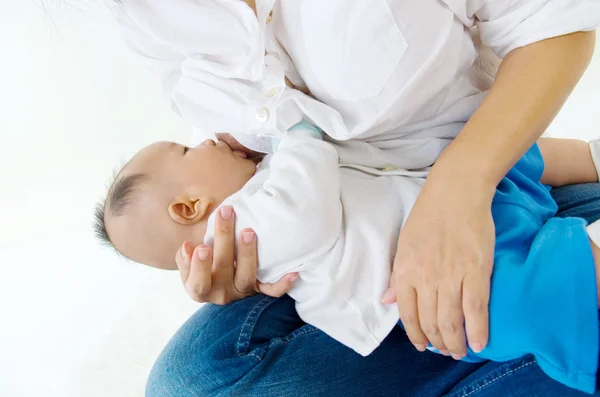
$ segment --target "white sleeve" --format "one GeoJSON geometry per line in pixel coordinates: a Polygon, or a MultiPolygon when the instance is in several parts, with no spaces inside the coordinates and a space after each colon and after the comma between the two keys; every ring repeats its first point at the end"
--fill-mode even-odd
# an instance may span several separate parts
{"type": "Polygon", "coordinates": [[[259,178],[250,181],[244,188],[225,203],[232,205],[236,213],[236,229],[238,233],[245,228],[251,228],[256,232],[258,241],[259,272],[258,277],[262,282],[275,282],[287,273],[300,270],[304,263],[325,253],[333,246],[339,237],[342,224],[342,207],[340,199],[340,177],[338,153],[330,144],[303,133],[287,133],[282,138],[277,152],[271,158],[270,171],[266,180],[259,178]]]}
{"type": "Polygon", "coordinates": [[[465,25],[469,27],[477,25],[480,32],[482,42],[487,46],[492,48],[496,55],[503,58],[514,49],[547,39],[580,31],[590,31],[596,29],[600,24],[600,0],[443,0],[447,5],[465,25]]]}
{"type": "Polygon", "coordinates": [[[224,131],[229,129],[222,125],[215,126],[210,124],[215,118],[211,113],[218,112],[221,120],[225,114],[236,120],[241,120],[240,114],[232,115],[231,110],[249,98],[247,91],[254,91],[253,81],[259,80],[262,76],[264,67],[264,40],[258,21],[250,8],[243,1],[211,0],[136,0],[124,2],[118,11],[117,18],[123,30],[125,40],[132,51],[141,57],[149,68],[161,80],[163,91],[174,109],[196,128],[202,127],[203,132],[224,131]]]}

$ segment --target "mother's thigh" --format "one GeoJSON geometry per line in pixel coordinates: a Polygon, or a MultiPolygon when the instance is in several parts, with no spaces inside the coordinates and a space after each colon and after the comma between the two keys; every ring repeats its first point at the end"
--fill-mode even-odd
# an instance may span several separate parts
{"type": "Polygon", "coordinates": [[[362,357],[313,327],[302,322],[296,314],[293,301],[288,297],[276,299],[258,295],[223,307],[207,305],[186,322],[168,344],[154,366],[148,381],[146,397],[216,396],[272,397],[291,396],[410,396],[440,396],[452,389],[459,382],[482,365],[458,363],[450,359],[429,352],[419,353],[414,349],[401,329],[395,329],[379,348],[368,357],[362,357]]]}
{"type": "MultiPolygon", "coordinates": [[[[523,358],[504,363],[488,362],[476,371],[468,376],[444,397],[574,397],[585,397],[590,395],[567,387],[549,378],[537,364],[533,356],[527,356],[523,358]]],[[[599,396],[600,392],[594,395],[599,396]]]]}

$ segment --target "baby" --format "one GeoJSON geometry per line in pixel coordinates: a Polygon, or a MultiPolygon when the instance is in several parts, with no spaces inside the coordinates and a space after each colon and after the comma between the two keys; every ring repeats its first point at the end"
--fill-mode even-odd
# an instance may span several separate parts
{"type": "MultiPolygon", "coordinates": [[[[275,282],[287,273],[298,272],[300,276],[289,293],[301,318],[363,355],[369,355],[399,322],[396,306],[382,304],[380,298],[388,285],[399,232],[420,191],[426,176],[400,171],[341,166],[335,145],[322,140],[320,130],[303,121],[283,135],[274,152],[259,163],[223,142],[208,140],[194,148],[163,141],[144,148],[119,173],[97,215],[97,232],[123,255],[137,262],[164,269],[177,269],[173,255],[185,239],[196,244],[212,244],[217,210],[224,205],[230,205],[236,210],[236,229],[253,228],[258,236],[259,281],[275,282]]],[[[481,353],[468,352],[467,360],[491,359],[502,361],[532,353],[548,375],[567,385],[589,392],[595,390],[598,352],[598,327],[595,265],[590,239],[599,242],[598,224],[589,225],[589,238],[584,220],[553,218],[557,208],[547,188],[540,182],[559,178],[554,170],[561,169],[563,183],[575,182],[564,176],[565,167],[598,176],[588,148],[572,141],[543,145],[547,162],[556,155],[556,147],[580,153],[576,165],[546,167],[538,145],[533,146],[499,184],[492,209],[496,230],[495,260],[490,306],[490,342],[481,353]]],[[[592,143],[592,152],[597,160],[599,143],[592,143]]]]}

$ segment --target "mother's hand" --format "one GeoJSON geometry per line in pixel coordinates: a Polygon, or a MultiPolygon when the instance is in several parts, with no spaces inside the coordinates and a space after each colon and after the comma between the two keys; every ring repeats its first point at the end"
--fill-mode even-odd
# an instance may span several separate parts
{"type": "Polygon", "coordinates": [[[246,229],[241,232],[239,239],[237,257],[234,264],[235,247],[234,224],[235,215],[231,206],[225,206],[220,209],[217,217],[214,242],[214,252],[207,244],[196,247],[190,242],[185,242],[176,254],[176,260],[182,281],[188,294],[197,302],[207,302],[222,305],[259,293],[275,297],[279,297],[285,294],[291,287],[298,276],[296,272],[285,276],[275,284],[264,284],[257,281],[257,269],[258,265],[256,235],[251,229],[246,229]]]}
{"type": "Polygon", "coordinates": [[[467,354],[465,332],[472,350],[479,352],[486,346],[488,339],[488,307],[495,238],[495,230],[491,212],[492,195],[477,187],[456,192],[457,186],[452,186],[441,181],[428,180],[400,234],[390,289],[384,297],[384,303],[393,303],[395,290],[400,318],[411,341],[419,351],[424,351],[429,342],[444,354],[451,354],[457,360],[467,354]]]}

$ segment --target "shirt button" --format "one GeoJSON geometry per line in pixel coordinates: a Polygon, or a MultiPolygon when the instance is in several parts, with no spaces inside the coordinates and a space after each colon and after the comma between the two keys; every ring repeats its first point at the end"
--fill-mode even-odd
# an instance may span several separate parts
{"type": "Polygon", "coordinates": [[[269,97],[273,97],[280,91],[277,89],[272,89],[270,90],[265,94],[269,97]]]}
{"type": "Polygon", "coordinates": [[[271,10],[266,20],[266,24],[269,24],[272,20],[273,14],[273,10],[271,10]]]}
{"type": "Polygon", "coordinates": [[[264,124],[265,123],[269,120],[269,113],[267,109],[263,107],[264,108],[258,108],[256,111],[256,118],[259,122],[264,124]]]}

